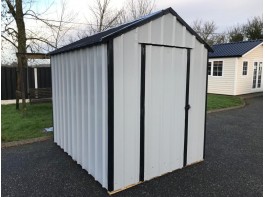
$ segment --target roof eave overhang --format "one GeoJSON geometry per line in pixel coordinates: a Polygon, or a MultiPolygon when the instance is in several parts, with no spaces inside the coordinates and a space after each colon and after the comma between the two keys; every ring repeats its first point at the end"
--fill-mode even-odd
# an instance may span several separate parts
{"type": "Polygon", "coordinates": [[[102,44],[105,44],[105,42],[96,42],[94,43],[80,47],[72,49],[64,50],[65,51],[61,51],[55,52],[57,51],[53,51],[49,53],[46,53],[51,56],[64,53],[71,52],[73,51],[82,49],[91,47],[102,44]]]}
{"type": "Polygon", "coordinates": [[[258,47],[264,44],[263,43],[262,41],[261,43],[255,46],[251,49],[247,51],[247,52],[242,55],[243,58],[245,56],[254,50],[258,47]]]}
{"type": "Polygon", "coordinates": [[[232,56],[218,56],[210,57],[209,55],[209,59],[213,59],[222,58],[233,58],[242,57],[242,55],[236,55],[232,56]]]}

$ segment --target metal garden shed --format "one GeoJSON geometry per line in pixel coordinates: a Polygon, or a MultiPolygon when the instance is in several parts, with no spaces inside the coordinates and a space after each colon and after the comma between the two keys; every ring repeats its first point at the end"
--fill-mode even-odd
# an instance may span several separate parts
{"type": "Polygon", "coordinates": [[[116,191],[200,161],[204,160],[207,72],[207,58],[208,50],[212,50],[187,24],[171,7],[154,13],[136,20],[80,40],[50,53],[51,57],[53,95],[54,141],[103,186],[109,191],[116,191]]]}

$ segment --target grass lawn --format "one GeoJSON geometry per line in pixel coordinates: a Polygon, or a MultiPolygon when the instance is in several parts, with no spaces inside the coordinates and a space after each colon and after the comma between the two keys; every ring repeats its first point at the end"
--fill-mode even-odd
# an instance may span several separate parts
{"type": "Polygon", "coordinates": [[[225,108],[236,106],[242,105],[243,103],[242,99],[240,97],[234,96],[219,95],[213,94],[208,94],[207,110],[211,110],[225,108]]]}
{"type": "Polygon", "coordinates": [[[7,105],[1,105],[1,138],[2,142],[16,141],[20,140],[52,135],[52,133],[44,133],[42,129],[52,126],[52,103],[44,103],[42,104],[27,104],[27,111],[25,111],[23,115],[22,112],[15,109],[15,104],[7,105]]]}
{"type": "MultiPolygon", "coordinates": [[[[1,110],[1,116],[2,120],[1,125],[1,132],[2,130],[1,138],[2,142],[16,141],[26,139],[50,135],[52,135],[52,133],[45,134],[42,129],[52,126],[52,103],[45,103],[43,104],[27,104],[27,111],[22,114],[22,112],[16,110],[14,104],[8,105],[2,105],[1,110]]],[[[207,110],[210,110],[224,108],[241,105],[243,102],[239,97],[231,96],[208,94],[207,110]]]]}

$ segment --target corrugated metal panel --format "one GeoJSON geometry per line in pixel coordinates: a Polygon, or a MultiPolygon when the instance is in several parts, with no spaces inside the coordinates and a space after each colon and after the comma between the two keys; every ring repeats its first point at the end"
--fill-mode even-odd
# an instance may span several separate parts
{"type": "Polygon", "coordinates": [[[101,183],[103,187],[107,188],[107,52],[106,45],[102,45],[94,47],[58,55],[51,57],[52,69],[53,96],[54,130],[54,139],[56,143],[85,169],[91,174],[101,183]]]}
{"type": "Polygon", "coordinates": [[[67,77],[66,84],[65,83],[67,92],[66,96],[67,110],[66,118],[67,126],[66,130],[68,138],[68,154],[71,155],[72,155],[72,139],[71,116],[71,112],[72,99],[71,97],[72,93],[71,86],[71,56],[67,56],[67,55],[65,56],[66,60],[64,67],[64,68],[66,71],[66,79],[67,77]]]}
{"type": "MultiPolygon", "coordinates": [[[[53,106],[57,106],[56,101],[56,96],[56,92],[55,88],[57,87],[56,82],[57,80],[55,78],[56,69],[57,67],[52,66],[53,65],[57,64],[55,63],[55,59],[52,58],[50,63],[51,63],[51,67],[52,82],[53,86],[52,84],[52,100],[53,106]]],[[[57,107],[53,107],[53,126],[54,130],[57,129],[57,119],[56,114],[57,114],[55,110],[57,109],[57,107]]],[[[58,141],[57,140],[57,133],[54,133],[54,140],[57,144],[58,141]]]]}
{"type": "MultiPolygon", "coordinates": [[[[206,63],[207,50],[177,20],[175,16],[168,14],[120,36],[114,39],[113,45],[114,49],[114,154],[114,190],[120,189],[132,184],[139,182],[140,164],[140,101],[141,79],[141,43],[157,44],[191,48],[190,104],[192,108],[189,115],[188,146],[188,164],[202,160],[204,132],[204,126],[206,63]]],[[[58,55],[52,56],[53,70],[54,101],[55,127],[55,142],[59,145],[91,174],[106,188],[107,184],[107,73],[107,49],[105,44],[99,46],[58,55]]],[[[146,179],[174,170],[182,166],[184,140],[186,75],[187,49],[147,46],[147,60],[146,89],[147,99],[145,103],[147,112],[146,119],[147,136],[145,149],[146,179]],[[155,131],[157,135],[153,136],[155,131]]]]}
{"type": "Polygon", "coordinates": [[[185,111],[186,74],[187,64],[187,50],[174,48],[151,46],[146,46],[146,57],[145,102],[145,168],[144,177],[146,181],[150,179],[183,167],[184,135],[185,111]]]}
{"type": "Polygon", "coordinates": [[[205,100],[206,76],[207,54],[207,50],[197,40],[195,43],[195,48],[191,51],[190,74],[190,81],[189,102],[191,107],[189,111],[188,137],[187,158],[187,164],[191,164],[203,160],[204,138],[204,124],[205,116],[204,118],[205,106],[205,100]]]}
{"type": "MultiPolygon", "coordinates": [[[[114,190],[122,188],[135,183],[139,182],[139,163],[140,152],[139,148],[140,138],[140,75],[141,77],[140,68],[141,64],[140,57],[140,43],[147,43],[192,48],[191,52],[195,46],[195,41],[198,42],[195,38],[184,26],[179,23],[173,15],[168,14],[114,39],[114,134],[114,190]]],[[[191,69],[205,73],[201,75],[194,76],[194,70],[191,75],[197,79],[191,81],[190,93],[196,88],[196,92],[201,91],[198,95],[204,97],[195,102],[191,99],[192,104],[200,105],[198,112],[191,116],[193,119],[189,121],[190,123],[195,120],[195,124],[199,125],[197,129],[191,126],[193,136],[202,135],[199,139],[204,138],[204,105],[205,101],[206,57],[207,53],[202,50],[207,51],[202,44],[199,44],[196,51],[192,52],[193,62],[198,57],[204,57],[203,61],[198,60],[201,64],[205,60],[205,65],[193,63],[191,69]],[[197,121],[193,116],[200,116],[197,121]]],[[[197,161],[203,160],[200,150],[203,150],[203,144],[199,143],[188,149],[192,150],[200,145],[197,161]]],[[[179,99],[185,99],[185,92],[181,96],[179,99]]],[[[189,157],[188,162],[194,160],[193,156],[189,157]]],[[[183,150],[179,148],[175,153],[180,152],[183,150]]],[[[162,63],[164,67],[167,65],[162,63]]],[[[165,57],[160,58],[165,60],[165,57]]],[[[151,57],[155,59],[156,56],[151,57]]],[[[186,77],[184,74],[182,77],[186,77]]]]}
{"type": "Polygon", "coordinates": [[[139,181],[139,149],[140,145],[139,141],[140,119],[140,51],[140,46],[136,41],[137,35],[133,31],[114,39],[114,190],[121,188],[139,181]]]}
{"type": "Polygon", "coordinates": [[[194,43],[196,39],[196,37],[191,34],[190,33],[186,28],[185,26],[181,25],[181,23],[176,20],[176,17],[170,14],[166,14],[168,15],[165,15],[138,28],[134,31],[138,31],[138,42],[143,43],[150,43],[154,44],[167,45],[181,47],[194,48],[194,43]]]}

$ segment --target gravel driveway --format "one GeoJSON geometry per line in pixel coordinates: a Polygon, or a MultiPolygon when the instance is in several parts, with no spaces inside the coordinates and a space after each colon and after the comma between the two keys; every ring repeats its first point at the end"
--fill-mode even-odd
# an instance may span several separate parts
{"type": "MultiPolygon", "coordinates": [[[[117,196],[204,196],[262,196],[262,172],[263,168],[262,163],[262,146],[263,140],[262,127],[263,123],[262,110],[263,106],[261,97],[251,99],[247,100],[247,104],[245,108],[209,114],[207,119],[206,160],[203,162],[152,180],[139,185],[114,195],[117,196]]],[[[2,196],[103,196],[107,196],[106,190],[101,188],[101,186],[65,153],[50,140],[42,142],[12,148],[2,149],[2,196]]]]}

